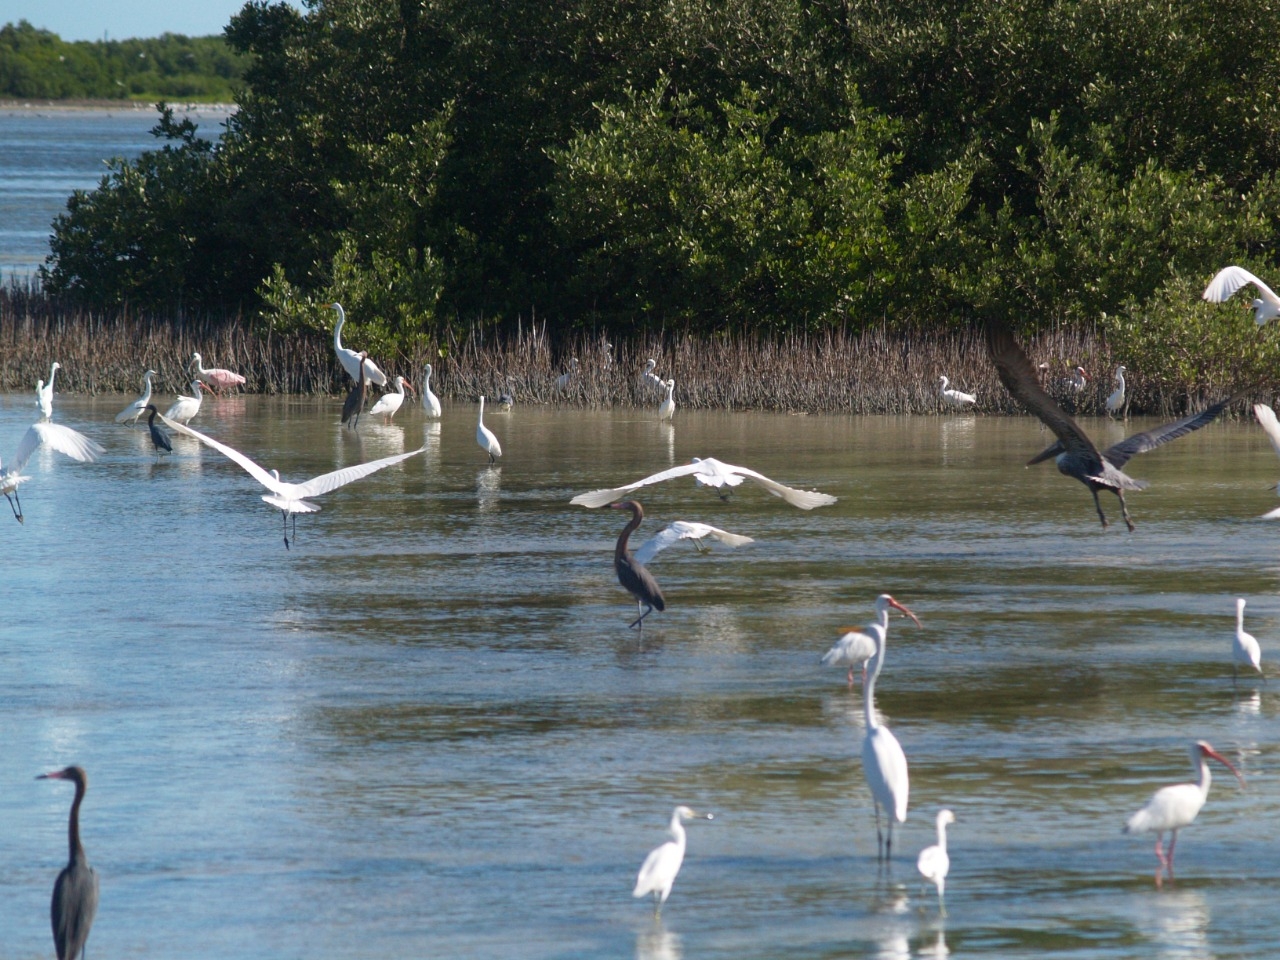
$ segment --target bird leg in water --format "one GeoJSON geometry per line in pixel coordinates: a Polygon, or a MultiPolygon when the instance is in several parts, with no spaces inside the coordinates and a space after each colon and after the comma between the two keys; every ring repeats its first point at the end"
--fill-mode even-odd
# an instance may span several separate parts
{"type": "Polygon", "coordinates": [[[1102,509],[1098,495],[1098,490],[1090,488],[1095,502],[1095,507],[1103,528],[1106,529],[1109,525],[1108,521],[1102,509]]]}
{"type": "Polygon", "coordinates": [[[637,600],[637,607],[640,615],[636,620],[629,624],[629,628],[639,628],[642,633],[642,623],[645,618],[654,609],[650,606],[645,606],[642,601],[637,600]],[[643,612],[640,611],[643,606],[643,612]]]}
{"type": "Polygon", "coordinates": [[[1116,490],[1116,494],[1120,502],[1122,510],[1122,514],[1130,533],[1134,532],[1135,526],[1130,516],[1122,490],[1116,490]]]}
{"type": "Polygon", "coordinates": [[[1171,834],[1171,840],[1167,858],[1166,870],[1168,878],[1172,880],[1174,878],[1173,869],[1174,852],[1177,838],[1177,830],[1175,827],[1171,834]]]}
{"type": "Polygon", "coordinates": [[[8,493],[4,494],[9,501],[16,520],[21,523],[24,523],[24,517],[21,510],[19,499],[16,507],[14,501],[19,496],[15,488],[13,497],[11,498],[8,493]]]}

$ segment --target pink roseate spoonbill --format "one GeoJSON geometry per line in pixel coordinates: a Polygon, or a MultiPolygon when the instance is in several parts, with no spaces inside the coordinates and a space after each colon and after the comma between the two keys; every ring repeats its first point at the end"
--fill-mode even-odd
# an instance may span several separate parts
{"type": "MultiPolygon", "coordinates": [[[[890,729],[877,721],[874,703],[875,684],[883,666],[888,632],[877,632],[878,643],[873,665],[866,680],[864,692],[865,731],[861,752],[864,774],[874,802],[879,855],[884,861],[891,858],[894,822],[905,822],[908,806],[909,782],[907,760],[900,744],[890,729]],[[888,824],[887,840],[880,830],[880,807],[885,808],[888,824]]],[[[893,598],[887,597],[888,605],[907,614],[919,622],[912,612],[893,598]]]]}
{"type": "Polygon", "coordinates": [[[566,392],[569,388],[573,378],[579,369],[579,362],[577,357],[571,358],[569,369],[556,379],[556,388],[562,393],[566,392]]]}
{"type": "Polygon", "coordinates": [[[654,896],[655,917],[659,915],[662,907],[669,895],[675,880],[681,868],[686,848],[686,834],[683,821],[697,819],[714,820],[714,814],[701,814],[682,804],[674,809],[669,827],[672,839],[657,847],[648,854],[639,871],[632,897],[640,898],[650,894],[654,896]]]}
{"type": "Polygon", "coordinates": [[[486,427],[483,420],[484,412],[485,396],[480,396],[479,401],[479,410],[476,434],[476,440],[481,449],[488,454],[490,465],[494,464],[496,459],[502,456],[501,446],[496,436],[490,429],[486,427]]]}
{"type": "Polygon", "coordinates": [[[1262,326],[1272,319],[1280,315],[1280,298],[1260,279],[1244,268],[1234,265],[1230,265],[1220,270],[1212,279],[1203,293],[1203,299],[1210,302],[1223,303],[1230,299],[1241,287],[1251,284],[1257,288],[1260,297],[1250,303],[1256,324],[1262,326]]]}
{"type": "Polygon", "coordinates": [[[25,522],[17,487],[31,478],[21,473],[36,448],[45,445],[79,462],[91,462],[106,451],[102,446],[81,433],[65,426],[46,421],[34,424],[25,432],[14,455],[0,472],[0,491],[9,501],[15,517],[20,523],[25,522]]]}
{"type": "Polygon", "coordinates": [[[362,360],[357,352],[344,347],[341,342],[341,331],[346,319],[345,312],[341,305],[335,302],[330,305],[338,314],[334,332],[334,348],[337,359],[353,381],[359,379],[359,369],[363,365],[368,381],[381,386],[385,386],[388,378],[366,354],[362,360]]]}
{"type": "Polygon", "coordinates": [[[1178,831],[1194,821],[1207,799],[1211,781],[1207,760],[1213,759],[1223,764],[1234,774],[1243,789],[1245,782],[1238,770],[1206,741],[1200,740],[1190,745],[1189,751],[1193,768],[1197,773],[1197,782],[1167,786],[1157,790],[1145,806],[1130,816],[1122,832],[1128,834],[1157,832],[1155,850],[1159,863],[1156,875],[1156,884],[1161,885],[1161,870],[1172,880],[1174,853],[1178,831]],[[1171,840],[1167,856],[1161,847],[1165,831],[1171,831],[1171,840]]]}
{"type": "Polygon", "coordinates": [[[1078,424],[1040,386],[1034,369],[1011,332],[1005,327],[993,324],[987,327],[988,350],[1000,379],[1010,394],[1048,427],[1058,438],[1054,444],[1028,461],[1028,466],[1054,457],[1059,473],[1078,480],[1091,491],[1102,527],[1109,525],[1098,498],[1099,490],[1110,490],[1118,497],[1126,524],[1131,533],[1135,528],[1124,499],[1124,491],[1145,489],[1147,483],[1129,477],[1122,468],[1132,456],[1151,450],[1209,424],[1229,405],[1239,399],[1240,394],[1219,402],[1194,415],[1130,436],[1100,453],[1078,424]]]}
{"type": "Polygon", "coordinates": [[[1246,602],[1245,598],[1236,598],[1237,625],[1232,647],[1233,665],[1233,681],[1237,675],[1237,667],[1242,666],[1254,669],[1262,675],[1260,646],[1256,638],[1244,630],[1243,618],[1246,602]]]}
{"type": "Polygon", "coordinates": [[[683,521],[675,521],[644,543],[633,552],[634,560],[641,564],[648,564],[663,550],[682,540],[692,540],[697,550],[702,553],[710,552],[710,547],[705,547],[702,541],[709,538],[720,541],[730,547],[736,547],[753,542],[753,538],[734,534],[703,523],[683,521]]]}
{"type": "Polygon", "coordinates": [[[291,514],[294,519],[294,537],[296,541],[296,514],[318,512],[321,507],[305,498],[319,496],[424,452],[425,446],[412,451],[344,468],[324,474],[299,484],[283,482],[276,470],[267,471],[242,453],[185,425],[165,420],[169,427],[201,442],[229,458],[270,492],[261,499],[282,512],[285,546],[289,549],[288,521],[291,514]]]}
{"type": "Polygon", "coordinates": [[[643,620],[655,609],[660,612],[665,609],[665,601],[660,587],[644,565],[637,560],[630,550],[628,544],[630,534],[638,528],[644,517],[642,505],[632,499],[624,502],[612,504],[612,508],[631,510],[631,519],[619,534],[615,548],[614,566],[620,584],[636,598],[639,617],[628,626],[643,631],[643,620]]]}
{"type": "MultiPolygon", "coordinates": [[[[355,429],[358,425],[358,420],[363,410],[367,396],[368,384],[363,365],[357,365],[359,375],[356,383],[350,390],[342,408],[341,423],[355,429]]],[[[362,351],[357,358],[361,360],[368,355],[362,351]]]]}
{"type": "Polygon", "coordinates": [[[1123,365],[1119,365],[1116,370],[1114,376],[1116,388],[1108,397],[1105,403],[1105,408],[1108,414],[1112,415],[1122,412],[1125,404],[1126,396],[1126,385],[1124,377],[1127,368],[1123,365]]]}
{"type": "Polygon", "coordinates": [[[50,375],[47,384],[42,379],[38,380],[36,393],[37,399],[37,405],[45,419],[50,419],[52,415],[52,406],[54,387],[54,380],[56,373],[60,368],[60,363],[54,361],[51,366],[50,375]]]}
{"type": "Polygon", "coordinates": [[[944,808],[936,816],[937,843],[922,850],[917,858],[917,868],[924,878],[935,885],[938,894],[940,914],[945,915],[944,895],[945,881],[949,872],[950,862],[946,841],[946,826],[955,822],[955,817],[952,811],[944,808]]]}
{"type": "Polygon", "coordinates": [[[667,392],[666,396],[659,406],[658,417],[660,421],[664,420],[669,421],[673,419],[676,406],[673,396],[675,381],[669,378],[664,385],[667,392]]]}
{"type": "Polygon", "coordinates": [[[170,438],[160,427],[155,424],[155,419],[158,413],[158,409],[151,403],[145,408],[148,412],[148,421],[149,437],[158,459],[161,450],[171,453],[172,449],[170,438]]]}
{"type": "Polygon", "coordinates": [[[245,377],[228,369],[222,368],[204,369],[201,354],[197,352],[193,354],[189,367],[194,366],[195,370],[195,378],[210,386],[216,392],[233,389],[247,382],[245,377]]]}
{"type": "Polygon", "coordinates": [[[724,499],[732,488],[749,479],[763,487],[772,494],[801,509],[812,509],[837,502],[835,497],[814,491],[804,491],[782,485],[753,470],[724,463],[713,458],[693,458],[691,463],[671,468],[622,487],[588,492],[572,498],[571,503],[591,508],[602,507],[622,499],[625,495],[641,487],[683,476],[692,476],[698,484],[717,488],[724,499]]]}
{"type": "Polygon", "coordinates": [[[41,775],[36,779],[55,779],[71,781],[75,786],[75,794],[69,817],[69,862],[56,879],[51,904],[51,924],[58,960],[73,960],[84,955],[84,950],[97,909],[99,898],[99,881],[96,873],[89,863],[80,839],[79,812],[87,787],[87,775],[80,766],[71,766],[61,770],[41,775]]]}
{"type": "Polygon", "coordinates": [[[411,392],[413,388],[403,376],[396,376],[394,382],[397,390],[384,394],[369,411],[370,416],[382,416],[385,423],[390,423],[395,414],[399,411],[404,401],[406,386],[411,392]]]}
{"type": "Polygon", "coordinates": [[[422,404],[428,417],[436,419],[440,418],[442,414],[442,407],[439,399],[431,389],[430,384],[432,373],[432,365],[426,363],[423,383],[422,404]]]}
{"type": "Polygon", "coordinates": [[[135,425],[137,421],[146,411],[147,405],[151,402],[152,386],[152,377],[156,375],[156,370],[146,370],[143,379],[143,391],[140,397],[116,415],[115,422],[122,423],[128,421],[135,425]]]}
{"type": "Polygon", "coordinates": [[[964,407],[976,403],[976,396],[951,388],[949,378],[945,375],[940,377],[940,397],[947,404],[954,407],[964,407]]]}
{"type": "MultiPolygon", "coordinates": [[[[863,682],[865,683],[868,670],[867,663],[874,657],[889,627],[889,612],[891,608],[903,609],[889,594],[880,594],[875,601],[877,622],[868,625],[863,632],[855,627],[842,628],[844,632],[820,661],[823,666],[848,666],[848,684],[852,689],[854,668],[861,665],[863,682]]],[[[919,621],[909,611],[905,611],[920,627],[919,621]]]]}
{"type": "Polygon", "coordinates": [[[164,414],[167,418],[185,423],[189,422],[199,411],[202,404],[202,389],[204,385],[200,380],[193,380],[190,385],[192,396],[178,395],[174,402],[164,414]]]}

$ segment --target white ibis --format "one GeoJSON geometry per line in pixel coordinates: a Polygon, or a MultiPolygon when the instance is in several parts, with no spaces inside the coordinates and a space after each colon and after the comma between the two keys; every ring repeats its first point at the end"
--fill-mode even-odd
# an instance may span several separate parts
{"type": "Polygon", "coordinates": [[[37,405],[45,419],[50,419],[52,415],[52,406],[54,387],[54,381],[56,373],[60,368],[60,363],[54,361],[51,366],[48,383],[43,380],[38,380],[36,393],[37,397],[37,405]]]}
{"type": "Polygon", "coordinates": [[[402,406],[405,398],[405,388],[413,389],[403,376],[396,376],[394,381],[396,390],[383,395],[369,411],[370,416],[383,416],[384,422],[389,423],[402,406]]]}
{"type": "Polygon", "coordinates": [[[1155,850],[1159,863],[1156,875],[1157,886],[1161,881],[1161,868],[1172,880],[1174,852],[1178,830],[1192,824],[1206,801],[1211,782],[1207,759],[1214,759],[1227,767],[1244,788],[1245,781],[1235,767],[1204,740],[1190,744],[1189,752],[1193,768],[1197,773],[1197,782],[1172,785],[1158,789],[1145,806],[1130,816],[1123,830],[1126,834],[1157,832],[1155,850]],[[1162,848],[1163,834],[1169,830],[1172,835],[1167,857],[1162,848]]]}
{"type": "Polygon", "coordinates": [[[681,868],[686,848],[686,832],[682,821],[697,819],[714,820],[714,814],[699,814],[687,806],[681,805],[674,809],[669,827],[672,839],[662,844],[650,852],[640,868],[633,894],[637,898],[653,894],[655,906],[655,916],[659,915],[662,907],[669,895],[675,880],[681,868]]]}
{"type": "Polygon", "coordinates": [[[649,564],[658,553],[682,540],[692,540],[697,550],[703,553],[709,552],[710,548],[703,545],[703,540],[708,538],[720,541],[730,547],[736,547],[753,542],[753,538],[734,534],[703,523],[678,520],[672,523],[645,542],[633,552],[636,561],[642,564],[649,564]]]}
{"type": "Polygon", "coordinates": [[[949,378],[943,374],[940,378],[940,395],[942,400],[949,405],[955,407],[963,407],[974,404],[977,396],[951,388],[949,378]]]}
{"type": "Polygon", "coordinates": [[[952,811],[944,808],[936,816],[937,843],[922,850],[917,859],[917,868],[924,878],[935,885],[938,894],[940,911],[945,915],[945,908],[943,901],[946,878],[949,872],[950,862],[946,841],[946,826],[955,822],[955,817],[952,811]]]}
{"type": "Polygon", "coordinates": [[[140,397],[116,415],[115,422],[122,423],[128,421],[134,423],[146,412],[147,405],[151,402],[152,386],[152,377],[156,375],[156,370],[146,370],[143,379],[143,391],[140,397]]]}
{"type": "Polygon", "coordinates": [[[1237,667],[1242,666],[1253,669],[1262,674],[1260,644],[1256,638],[1244,630],[1243,618],[1246,602],[1245,598],[1236,598],[1237,625],[1232,647],[1233,669],[1233,679],[1237,674],[1237,667]]]}
{"type": "Polygon", "coordinates": [[[341,342],[341,331],[346,319],[344,310],[340,304],[335,302],[330,305],[338,314],[334,332],[334,348],[337,359],[353,381],[358,380],[360,367],[364,366],[366,378],[371,382],[380,386],[386,385],[387,377],[367,355],[361,361],[360,354],[343,346],[341,342]]]}
{"type": "Polygon", "coordinates": [[[202,393],[203,383],[199,380],[193,380],[190,385],[192,396],[179,395],[165,413],[165,417],[185,423],[189,422],[200,410],[202,403],[202,393]]]}
{"type": "Polygon", "coordinates": [[[81,842],[79,826],[79,811],[87,789],[87,775],[82,767],[70,766],[61,770],[38,776],[37,779],[52,779],[67,780],[75,784],[75,793],[69,816],[69,861],[55,881],[51,905],[51,926],[58,960],[75,960],[82,957],[99,902],[99,883],[97,874],[90,865],[81,842]]]}
{"type": "Polygon", "coordinates": [[[659,420],[672,421],[676,406],[673,396],[675,383],[674,379],[668,379],[664,385],[667,392],[666,396],[659,406],[658,415],[659,420]]]}
{"type": "Polygon", "coordinates": [[[1130,531],[1135,529],[1124,499],[1124,491],[1145,489],[1147,483],[1130,477],[1121,469],[1132,456],[1155,448],[1210,424],[1237,396],[1219,402],[1194,415],[1131,436],[1101,452],[1073,419],[1041,387],[1033,367],[1011,332],[1003,326],[992,324],[987,327],[987,347],[1000,379],[1010,394],[1046,425],[1058,438],[1054,444],[1028,461],[1028,466],[1054,457],[1059,472],[1084,484],[1091,492],[1099,518],[1104,529],[1108,522],[1099,502],[1098,490],[1110,490],[1118,497],[1124,519],[1130,531]]]}
{"type": "Polygon", "coordinates": [[[1116,370],[1114,376],[1116,388],[1108,397],[1105,403],[1105,408],[1108,414],[1113,415],[1122,411],[1125,405],[1126,393],[1126,386],[1124,376],[1127,368],[1123,365],[1119,365],[1116,370]]]}
{"type": "Polygon", "coordinates": [[[45,445],[79,462],[91,462],[106,451],[102,446],[84,435],[68,427],[50,422],[39,422],[29,427],[20,441],[17,449],[7,464],[0,472],[0,491],[9,501],[15,517],[20,523],[25,522],[17,487],[31,478],[21,473],[36,448],[45,445]]]}
{"type": "Polygon", "coordinates": [[[430,384],[432,373],[432,365],[426,363],[423,383],[422,404],[427,416],[431,418],[440,418],[442,413],[441,402],[431,389],[430,384]]]}
{"type": "Polygon", "coordinates": [[[1250,303],[1256,324],[1262,326],[1272,319],[1280,315],[1280,298],[1260,279],[1244,268],[1234,265],[1230,265],[1220,270],[1211,280],[1202,295],[1204,300],[1218,303],[1227,302],[1241,287],[1251,284],[1256,287],[1260,295],[1250,303]]]}
{"type": "Polygon", "coordinates": [[[576,496],[569,502],[591,508],[608,505],[641,487],[683,476],[692,476],[698,484],[720,489],[722,497],[726,497],[730,489],[749,479],[796,507],[807,510],[837,502],[835,497],[815,491],[803,491],[780,484],[751,469],[724,463],[713,458],[693,458],[691,463],[671,468],[622,487],[593,491],[576,496]]]}
{"type": "Polygon", "coordinates": [[[638,617],[628,626],[643,631],[643,620],[654,610],[661,612],[665,609],[665,599],[659,586],[642,562],[638,561],[629,548],[629,535],[638,528],[644,517],[643,508],[637,501],[629,500],[624,502],[612,504],[612,508],[631,510],[632,518],[619,534],[615,548],[614,566],[619,582],[637,601],[638,617]]]}
{"type": "Polygon", "coordinates": [[[247,382],[244,376],[225,368],[204,369],[201,353],[193,353],[190,366],[195,366],[195,378],[209,385],[216,391],[235,388],[247,382]]]}
{"type": "Polygon", "coordinates": [[[889,627],[889,610],[898,605],[889,594],[880,594],[875,601],[877,622],[867,625],[865,632],[853,627],[841,628],[845,631],[837,640],[820,661],[823,666],[848,666],[848,684],[852,688],[854,668],[861,665],[864,683],[868,671],[867,662],[874,657],[889,627]]]}
{"type": "Polygon", "coordinates": [[[483,422],[485,399],[482,395],[479,399],[479,409],[476,433],[476,440],[481,449],[487,453],[491,465],[502,456],[501,446],[496,436],[483,422]]]}

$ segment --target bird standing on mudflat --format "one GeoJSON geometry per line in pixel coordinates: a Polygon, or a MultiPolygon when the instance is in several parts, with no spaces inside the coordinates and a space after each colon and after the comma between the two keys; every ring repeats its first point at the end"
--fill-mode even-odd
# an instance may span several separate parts
{"type": "Polygon", "coordinates": [[[69,862],[56,879],[51,906],[51,924],[58,960],[74,960],[82,956],[97,909],[99,898],[99,886],[97,874],[89,864],[80,839],[79,812],[87,787],[87,776],[82,767],[70,766],[62,770],[41,775],[36,779],[59,779],[72,781],[76,788],[69,818],[69,862]]]}
{"type": "Polygon", "coordinates": [[[636,560],[628,545],[630,534],[639,527],[644,515],[642,506],[634,500],[611,504],[611,508],[631,510],[632,518],[620,533],[615,546],[614,566],[620,584],[637,599],[639,617],[628,626],[642,630],[643,620],[655,609],[660,612],[665,609],[665,600],[659,585],[643,564],[636,560]]]}

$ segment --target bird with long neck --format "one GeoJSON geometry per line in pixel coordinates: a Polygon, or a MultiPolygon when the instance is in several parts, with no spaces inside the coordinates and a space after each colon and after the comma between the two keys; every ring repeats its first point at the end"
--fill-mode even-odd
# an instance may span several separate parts
{"type": "Polygon", "coordinates": [[[917,859],[917,868],[923,877],[934,884],[938,892],[940,914],[945,916],[944,894],[946,878],[949,872],[950,863],[946,839],[946,826],[955,822],[955,817],[952,811],[944,808],[937,813],[936,822],[937,843],[922,850],[917,859]]]}
{"type": "Polygon", "coordinates": [[[145,408],[148,413],[148,419],[149,437],[158,459],[161,450],[172,453],[172,446],[169,437],[160,427],[155,424],[155,420],[158,410],[154,404],[150,404],[145,408]]]}
{"type": "Polygon", "coordinates": [[[611,508],[631,510],[632,518],[619,534],[615,548],[614,566],[620,584],[636,598],[639,617],[628,626],[643,631],[643,620],[654,610],[662,612],[665,608],[665,600],[659,585],[643,564],[636,560],[629,547],[629,535],[638,528],[644,517],[642,505],[633,500],[611,504],[611,508]]]}
{"type": "Polygon", "coordinates": [[[1244,665],[1262,673],[1260,646],[1256,638],[1244,630],[1243,618],[1246,602],[1245,598],[1237,598],[1236,602],[1237,612],[1237,626],[1233,644],[1233,682],[1236,678],[1238,665],[1244,665]]]}
{"type": "Polygon", "coordinates": [[[886,593],[878,596],[875,602],[877,621],[867,626],[864,632],[855,627],[844,627],[842,635],[820,661],[823,666],[848,666],[848,684],[851,689],[854,681],[854,667],[862,665],[862,680],[865,686],[868,672],[868,661],[875,657],[883,637],[887,634],[892,597],[886,593]]]}
{"type": "Polygon", "coordinates": [[[41,411],[44,418],[49,420],[52,416],[52,404],[54,388],[54,380],[57,372],[60,368],[60,363],[54,361],[51,366],[49,379],[47,383],[43,380],[38,380],[37,387],[37,405],[41,411]]]}
{"type": "Polygon", "coordinates": [[[477,444],[488,455],[490,465],[495,464],[495,459],[502,456],[502,449],[497,437],[484,423],[484,412],[485,396],[480,396],[479,401],[479,409],[476,433],[477,444]]]}
{"type": "Polygon", "coordinates": [[[352,429],[356,429],[360,415],[366,402],[368,385],[366,378],[366,372],[363,360],[368,357],[366,352],[361,352],[358,356],[360,363],[358,371],[359,375],[356,385],[352,387],[343,405],[341,422],[345,425],[349,425],[352,429]]]}
{"type": "Polygon", "coordinates": [[[58,960],[76,960],[83,952],[98,905],[99,893],[98,877],[89,863],[80,839],[79,812],[87,787],[87,776],[82,767],[71,766],[62,770],[41,775],[36,779],[59,779],[72,781],[75,786],[75,795],[70,811],[68,831],[69,841],[69,862],[56,879],[51,906],[51,924],[58,960]]]}

